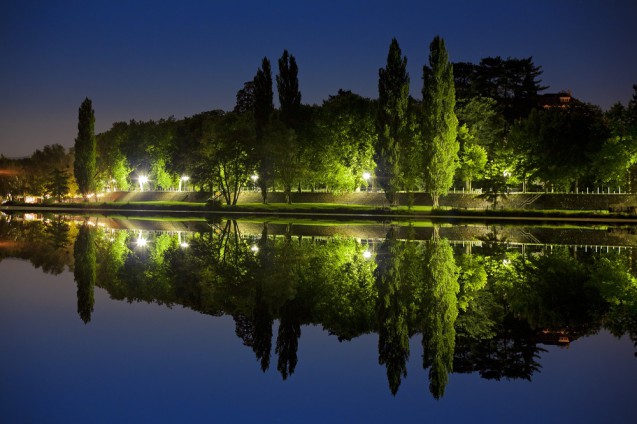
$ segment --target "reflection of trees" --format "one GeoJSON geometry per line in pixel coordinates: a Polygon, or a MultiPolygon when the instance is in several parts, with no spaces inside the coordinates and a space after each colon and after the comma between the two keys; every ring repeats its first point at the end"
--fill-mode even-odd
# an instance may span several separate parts
{"type": "Polygon", "coordinates": [[[424,268],[423,323],[423,366],[429,369],[430,392],[437,399],[443,396],[448,380],[448,373],[452,371],[455,345],[455,322],[458,315],[457,296],[459,291],[458,278],[458,272],[451,247],[447,239],[439,239],[434,232],[434,237],[425,248],[423,264],[424,268]]]}
{"type": "Polygon", "coordinates": [[[302,324],[317,324],[343,342],[377,330],[379,361],[386,369],[390,390],[395,394],[406,374],[410,335],[423,334],[423,365],[428,368],[431,394],[443,397],[449,372],[475,372],[488,379],[517,378],[530,380],[540,368],[538,334],[544,330],[565,331],[571,339],[599,330],[602,325],[618,336],[628,334],[637,342],[637,280],[631,270],[632,262],[627,252],[612,254],[579,251],[576,258],[567,248],[528,250],[524,256],[500,243],[501,237],[495,232],[469,254],[454,254],[448,241],[435,237],[427,242],[398,240],[393,230],[375,251],[376,262],[361,255],[367,246],[352,238],[274,236],[266,224],[260,236],[242,236],[236,222],[226,221],[208,231],[188,234],[188,247],[180,246],[177,234],[148,232],[148,244],[143,248],[135,242],[139,232],[113,231],[58,220],[9,223],[0,219],[1,257],[25,258],[50,273],[72,266],[74,252],[79,314],[86,323],[92,318],[94,285],[105,288],[113,299],[182,305],[208,315],[230,315],[235,319],[236,333],[254,353],[263,371],[270,367],[273,344],[277,355],[277,369],[285,379],[295,371],[302,324]],[[70,244],[79,229],[73,250],[63,247],[66,236],[70,244]],[[279,320],[277,339],[273,342],[273,321],[279,320]]]}
{"type": "Polygon", "coordinates": [[[91,316],[94,306],[94,289],[96,278],[96,256],[95,233],[85,224],[80,229],[74,245],[74,258],[75,260],[74,273],[75,280],[77,284],[77,311],[83,321],[87,323],[91,320],[91,316]]]}
{"type": "Polygon", "coordinates": [[[599,285],[592,282],[590,278],[590,269],[583,262],[572,257],[567,248],[556,248],[540,256],[518,264],[520,280],[513,284],[510,293],[510,303],[513,311],[524,318],[534,330],[567,328],[572,332],[586,333],[595,332],[594,328],[599,328],[601,310],[604,303],[599,291],[599,285]]]}
{"type": "Polygon", "coordinates": [[[405,302],[401,277],[401,252],[396,237],[395,230],[392,228],[387,235],[386,239],[379,248],[377,252],[377,267],[375,272],[378,295],[376,310],[377,315],[379,363],[386,366],[388,382],[392,394],[396,394],[401,383],[401,378],[407,375],[406,363],[409,356],[409,332],[407,322],[407,310],[405,302]]]}

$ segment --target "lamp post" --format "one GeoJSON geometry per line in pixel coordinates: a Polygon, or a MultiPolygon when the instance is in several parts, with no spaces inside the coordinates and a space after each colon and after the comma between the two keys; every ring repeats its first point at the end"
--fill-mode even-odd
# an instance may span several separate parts
{"type": "Polygon", "coordinates": [[[143,191],[143,184],[147,182],[148,182],[148,180],[147,176],[143,175],[140,175],[138,178],[139,183],[140,187],[140,191],[144,192],[143,191]]]}
{"type": "Polygon", "coordinates": [[[179,182],[179,186],[178,191],[182,192],[182,182],[187,182],[189,180],[189,176],[181,176],[179,182]]]}

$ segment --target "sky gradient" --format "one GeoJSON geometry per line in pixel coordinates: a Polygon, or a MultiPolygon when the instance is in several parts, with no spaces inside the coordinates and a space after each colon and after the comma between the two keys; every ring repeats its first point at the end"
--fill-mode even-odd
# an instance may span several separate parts
{"type": "Polygon", "coordinates": [[[398,0],[388,1],[185,1],[173,2],[141,1],[7,1],[0,15],[0,153],[8,157],[26,156],[49,143],[72,147],[77,131],[78,106],[86,96],[92,99],[96,117],[96,133],[109,129],[113,122],[190,116],[203,111],[217,109],[232,110],[236,92],[253,77],[263,56],[269,56],[276,74],[276,60],[286,48],[297,58],[302,103],[319,103],[342,87],[368,97],[377,97],[378,69],[384,66],[390,39],[395,36],[408,60],[412,95],[420,99],[422,66],[428,61],[428,45],[436,34],[444,38],[452,61],[478,61],[485,56],[530,57],[544,70],[542,81],[552,91],[570,89],[576,98],[607,108],[619,101],[626,104],[637,81],[637,24],[637,1],[627,0],[606,1],[542,0],[477,1],[467,0],[434,2],[398,0]]]}

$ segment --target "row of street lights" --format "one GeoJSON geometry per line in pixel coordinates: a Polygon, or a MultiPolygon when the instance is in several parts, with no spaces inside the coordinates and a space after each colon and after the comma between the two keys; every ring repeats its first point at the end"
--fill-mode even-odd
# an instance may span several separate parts
{"type": "MultiPolygon", "coordinates": [[[[139,175],[138,180],[140,188],[140,191],[144,192],[144,186],[149,180],[146,175],[139,175]]],[[[179,184],[178,191],[182,191],[182,183],[189,181],[190,177],[188,176],[181,176],[179,180],[179,184]]],[[[250,176],[253,184],[256,191],[256,184],[259,178],[259,177],[256,173],[250,176]]],[[[367,182],[368,182],[372,175],[368,172],[364,172],[361,177],[367,182]]]]}
{"type": "MultiPolygon", "coordinates": [[[[140,175],[139,177],[138,175],[138,180],[140,188],[140,191],[144,191],[143,185],[149,181],[148,177],[145,175],[140,175]]],[[[182,183],[188,182],[187,181],[191,178],[188,176],[181,176],[179,180],[179,184],[178,191],[182,192],[182,183]]]]}

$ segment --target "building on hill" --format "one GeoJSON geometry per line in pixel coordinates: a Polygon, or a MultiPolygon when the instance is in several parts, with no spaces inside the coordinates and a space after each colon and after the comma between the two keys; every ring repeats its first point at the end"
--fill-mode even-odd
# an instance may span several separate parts
{"type": "Polygon", "coordinates": [[[538,105],[542,108],[546,109],[551,108],[567,108],[573,105],[579,101],[573,97],[570,90],[566,91],[562,91],[555,93],[548,93],[542,94],[538,96],[538,105]]]}

